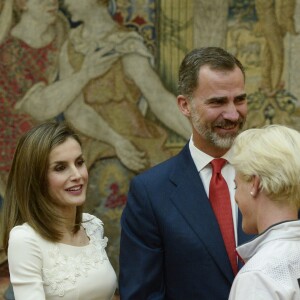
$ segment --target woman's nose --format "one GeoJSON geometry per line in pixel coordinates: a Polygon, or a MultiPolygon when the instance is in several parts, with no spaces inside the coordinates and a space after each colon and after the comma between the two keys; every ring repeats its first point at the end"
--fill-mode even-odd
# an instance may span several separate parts
{"type": "Polygon", "coordinates": [[[81,178],[81,174],[79,170],[74,166],[73,168],[72,166],[71,173],[71,179],[74,180],[81,178]]]}

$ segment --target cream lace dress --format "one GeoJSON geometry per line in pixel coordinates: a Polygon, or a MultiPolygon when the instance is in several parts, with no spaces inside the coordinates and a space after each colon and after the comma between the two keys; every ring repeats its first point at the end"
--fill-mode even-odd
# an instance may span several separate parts
{"type": "Polygon", "coordinates": [[[87,214],[83,214],[83,226],[90,240],[88,245],[80,247],[59,243],[50,242],[44,239],[38,234],[27,223],[13,228],[10,234],[8,254],[10,277],[14,290],[16,300],[23,299],[29,300],[56,299],[64,299],[74,300],[78,299],[87,300],[97,299],[98,300],[111,299],[117,286],[117,277],[110,263],[105,250],[108,239],[104,236],[103,223],[97,217],[87,214]]]}

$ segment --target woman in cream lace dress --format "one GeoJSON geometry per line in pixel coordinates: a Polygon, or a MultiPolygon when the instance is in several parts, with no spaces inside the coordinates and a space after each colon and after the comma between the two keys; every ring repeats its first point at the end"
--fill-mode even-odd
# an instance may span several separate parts
{"type": "Polygon", "coordinates": [[[105,250],[108,240],[104,235],[103,224],[97,217],[82,212],[82,207],[86,198],[86,191],[88,180],[88,174],[82,153],[81,144],[76,134],[64,123],[48,122],[35,127],[22,136],[17,146],[8,180],[4,205],[4,235],[3,244],[8,256],[10,277],[16,299],[36,300],[47,299],[92,300],[111,299],[117,286],[117,278],[108,258],[105,250]]]}

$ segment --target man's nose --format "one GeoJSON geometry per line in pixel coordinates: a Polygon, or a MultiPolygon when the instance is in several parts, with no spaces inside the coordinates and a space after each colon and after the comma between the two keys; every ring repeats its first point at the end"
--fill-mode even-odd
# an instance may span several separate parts
{"type": "Polygon", "coordinates": [[[234,103],[228,103],[228,104],[225,109],[223,113],[223,118],[229,120],[233,121],[237,121],[239,119],[239,115],[240,116],[236,106],[234,103]]]}

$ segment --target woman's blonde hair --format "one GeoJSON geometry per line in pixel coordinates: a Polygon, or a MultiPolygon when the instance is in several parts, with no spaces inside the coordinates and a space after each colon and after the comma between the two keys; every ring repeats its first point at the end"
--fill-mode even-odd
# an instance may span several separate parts
{"type": "MultiPolygon", "coordinates": [[[[62,235],[57,226],[63,222],[63,217],[56,213],[56,207],[49,194],[48,187],[47,173],[49,166],[49,156],[52,149],[66,141],[69,138],[73,138],[81,145],[79,138],[75,132],[64,122],[53,122],[44,123],[31,129],[20,138],[14,156],[8,180],[4,197],[3,214],[3,227],[4,231],[3,242],[4,250],[7,251],[8,245],[9,233],[14,226],[23,224],[25,221],[38,232],[43,237],[51,241],[59,241],[62,235]]],[[[77,207],[74,233],[79,230],[82,219],[82,206],[77,207]]]]}
{"type": "Polygon", "coordinates": [[[270,125],[259,129],[249,129],[241,133],[235,140],[232,147],[233,155],[231,162],[237,171],[247,181],[251,179],[253,175],[257,175],[260,180],[260,189],[266,193],[272,200],[284,203],[291,204],[300,209],[300,132],[282,125],[270,125]]]}

